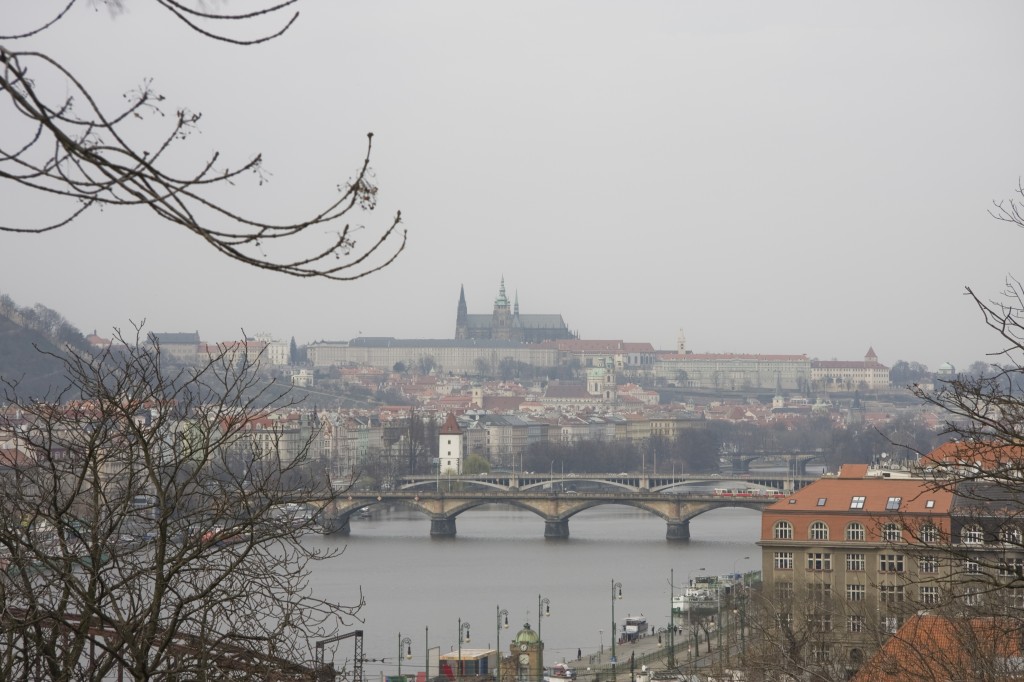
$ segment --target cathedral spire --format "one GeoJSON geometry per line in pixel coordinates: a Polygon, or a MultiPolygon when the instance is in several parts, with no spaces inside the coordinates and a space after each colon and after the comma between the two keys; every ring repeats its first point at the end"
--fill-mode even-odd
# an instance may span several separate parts
{"type": "Polygon", "coordinates": [[[517,289],[515,293],[514,312],[514,316],[518,317],[519,315],[519,308],[518,293],[517,289]]]}
{"type": "Polygon", "coordinates": [[[499,293],[495,303],[497,307],[498,306],[503,307],[507,307],[509,303],[506,293],[505,285],[505,281],[503,275],[502,275],[500,284],[499,293]]]}

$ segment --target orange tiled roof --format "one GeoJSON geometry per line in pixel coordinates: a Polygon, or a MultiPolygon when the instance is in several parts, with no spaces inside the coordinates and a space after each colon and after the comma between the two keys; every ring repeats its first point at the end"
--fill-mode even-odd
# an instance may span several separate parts
{"type": "Polygon", "coordinates": [[[935,484],[920,478],[896,478],[855,476],[858,468],[848,469],[849,465],[844,465],[838,477],[821,478],[770,507],[771,511],[782,512],[850,513],[852,497],[865,497],[863,507],[857,511],[866,514],[922,513],[929,514],[948,512],[952,507],[954,495],[950,491],[933,489],[935,484]],[[893,497],[901,498],[898,510],[887,509],[888,500],[893,497]]]}
{"type": "Polygon", "coordinates": [[[937,466],[950,465],[977,464],[986,469],[995,469],[1001,464],[1024,461],[1024,447],[993,443],[987,443],[972,441],[950,441],[939,446],[919,459],[920,466],[937,466]]]}
{"type": "Polygon", "coordinates": [[[1021,678],[1022,650],[1019,635],[1019,623],[1010,619],[996,618],[951,618],[929,614],[912,616],[854,676],[853,682],[922,682],[957,682],[974,679],[988,679],[994,682],[1021,678]],[[979,675],[980,667],[992,666],[987,675],[979,675]]]}

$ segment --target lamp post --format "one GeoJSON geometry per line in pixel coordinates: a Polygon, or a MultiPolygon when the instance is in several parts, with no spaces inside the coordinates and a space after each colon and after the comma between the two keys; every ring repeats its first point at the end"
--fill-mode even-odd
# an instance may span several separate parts
{"type": "Polygon", "coordinates": [[[541,622],[543,617],[550,617],[550,601],[548,598],[538,595],[537,628],[538,640],[543,641],[541,637],[541,622]]]}
{"type": "Polygon", "coordinates": [[[502,653],[500,645],[500,632],[502,628],[508,629],[509,625],[508,618],[509,613],[507,609],[501,609],[500,605],[496,607],[497,619],[497,632],[496,636],[497,648],[496,677],[496,682],[501,682],[501,665],[502,653]]]}
{"type": "Polygon", "coordinates": [[[612,579],[611,582],[611,659],[614,672],[614,667],[616,663],[616,646],[617,632],[614,611],[615,598],[622,599],[622,584],[612,579]]]}
{"type": "Polygon", "coordinates": [[[401,666],[403,655],[403,644],[405,647],[405,653],[404,657],[408,660],[411,660],[412,656],[411,647],[411,637],[402,637],[400,632],[398,634],[398,676],[401,676],[401,666]]]}
{"type": "Polygon", "coordinates": [[[668,633],[669,649],[667,657],[668,667],[671,669],[675,667],[674,648],[674,636],[675,632],[674,615],[674,569],[670,569],[670,601],[669,620],[668,633]]]}
{"type": "MultiPolygon", "coordinates": [[[[741,558],[743,559],[738,559],[734,560],[733,567],[733,575],[736,575],[737,565],[740,560],[748,561],[750,558],[749,556],[745,556],[741,558]]],[[[746,584],[745,573],[742,583],[745,585],[746,584]]]]}
{"type": "Polygon", "coordinates": [[[463,639],[463,632],[465,633],[464,637],[466,642],[470,642],[470,622],[462,622],[461,618],[459,618],[458,635],[458,656],[457,677],[461,677],[463,673],[464,669],[463,661],[461,655],[461,651],[463,639]]]}

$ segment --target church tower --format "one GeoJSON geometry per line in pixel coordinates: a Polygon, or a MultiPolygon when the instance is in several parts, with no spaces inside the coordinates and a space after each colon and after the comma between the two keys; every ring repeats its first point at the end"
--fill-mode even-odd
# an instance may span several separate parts
{"type": "Polygon", "coordinates": [[[460,285],[460,294],[457,311],[457,317],[455,339],[464,339],[468,338],[468,311],[464,291],[464,285],[460,285]]]}
{"type": "Polygon", "coordinates": [[[511,339],[512,321],[512,310],[510,302],[506,294],[504,278],[502,275],[498,296],[495,300],[492,321],[492,339],[507,341],[511,339]]]}

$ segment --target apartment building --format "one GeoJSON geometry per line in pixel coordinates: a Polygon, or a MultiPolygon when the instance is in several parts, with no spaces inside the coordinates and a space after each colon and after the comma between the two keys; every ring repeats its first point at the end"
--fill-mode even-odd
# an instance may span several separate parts
{"type": "Polygon", "coordinates": [[[837,476],[823,478],[764,510],[761,537],[765,601],[780,627],[798,635],[811,649],[803,654],[816,663],[835,663],[851,671],[857,669],[906,618],[909,613],[939,603],[950,576],[950,563],[928,553],[928,543],[951,537],[955,495],[935,488],[933,483],[908,471],[870,468],[866,465],[844,465],[837,476]]]}

